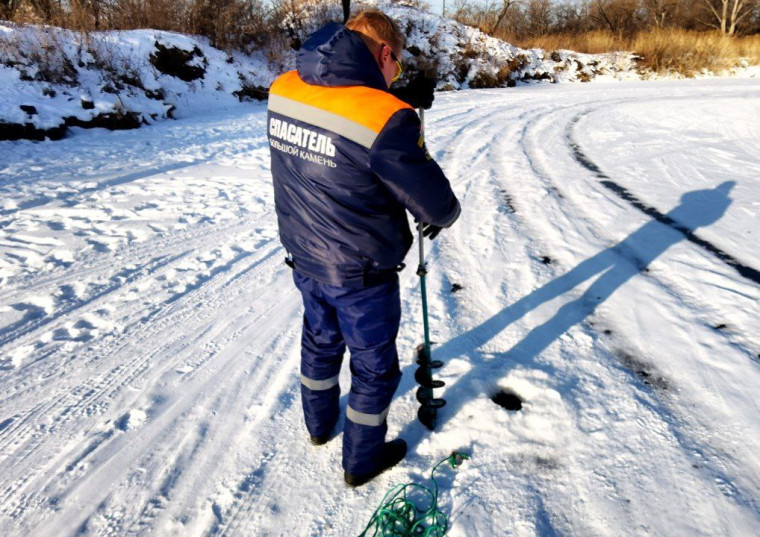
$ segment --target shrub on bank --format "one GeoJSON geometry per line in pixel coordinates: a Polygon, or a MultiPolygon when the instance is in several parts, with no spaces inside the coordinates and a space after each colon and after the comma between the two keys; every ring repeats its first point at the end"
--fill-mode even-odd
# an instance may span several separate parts
{"type": "Polygon", "coordinates": [[[607,31],[595,31],[578,34],[556,34],[524,39],[514,41],[517,45],[526,48],[542,48],[546,50],[559,50],[566,49],[593,54],[624,50],[631,51],[641,57],[640,66],[659,74],[676,73],[686,76],[693,76],[704,71],[717,72],[737,67],[760,64],[760,35],[737,37],[727,37],[716,31],[701,32],[671,28],[669,29],[651,29],[626,38],[607,31]]]}

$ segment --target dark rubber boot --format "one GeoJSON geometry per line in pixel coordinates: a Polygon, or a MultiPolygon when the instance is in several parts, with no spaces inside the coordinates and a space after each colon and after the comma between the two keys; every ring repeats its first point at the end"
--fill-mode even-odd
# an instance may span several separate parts
{"type": "Polygon", "coordinates": [[[312,445],[316,446],[320,446],[325,444],[334,437],[337,421],[330,427],[329,432],[319,435],[310,435],[310,441],[312,445]]]}
{"type": "Polygon", "coordinates": [[[344,472],[344,478],[346,485],[353,488],[360,486],[370,481],[385,471],[391,468],[404,459],[407,451],[407,443],[402,439],[396,439],[385,444],[382,459],[378,468],[373,472],[366,474],[355,475],[344,472]]]}
{"type": "Polygon", "coordinates": [[[328,433],[323,435],[317,436],[310,436],[310,442],[315,446],[320,446],[326,444],[331,438],[331,434],[333,433],[328,433]]]}

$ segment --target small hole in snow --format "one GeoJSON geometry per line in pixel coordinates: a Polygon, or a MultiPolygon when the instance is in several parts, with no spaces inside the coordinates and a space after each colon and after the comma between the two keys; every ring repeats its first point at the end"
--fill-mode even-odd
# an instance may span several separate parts
{"type": "Polygon", "coordinates": [[[518,411],[522,409],[522,398],[510,390],[502,390],[491,397],[492,401],[503,408],[510,411],[518,411]]]}

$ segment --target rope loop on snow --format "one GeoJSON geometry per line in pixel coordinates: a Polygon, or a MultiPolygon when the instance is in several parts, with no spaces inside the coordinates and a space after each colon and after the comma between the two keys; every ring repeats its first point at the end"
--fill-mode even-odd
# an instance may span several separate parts
{"type": "Polygon", "coordinates": [[[437,507],[439,487],[434,474],[439,467],[447,461],[454,470],[470,457],[463,453],[452,451],[451,455],[438,462],[431,471],[432,489],[423,485],[412,483],[400,484],[393,487],[385,496],[380,505],[373,514],[365,530],[361,533],[359,537],[443,537],[448,529],[448,517],[437,507]],[[422,509],[417,505],[424,500],[427,507],[422,509]],[[417,503],[410,495],[421,496],[417,503]]]}

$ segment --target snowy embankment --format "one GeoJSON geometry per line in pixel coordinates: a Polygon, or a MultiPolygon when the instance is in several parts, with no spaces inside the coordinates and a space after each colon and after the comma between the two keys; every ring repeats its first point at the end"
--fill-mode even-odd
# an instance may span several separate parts
{"type": "Polygon", "coordinates": [[[103,127],[113,129],[132,129],[159,119],[228,106],[250,97],[263,97],[274,76],[262,53],[251,55],[223,52],[209,45],[207,40],[166,32],[144,30],[82,34],[51,27],[17,26],[0,22],[0,139],[61,139],[69,127],[103,127]]]}
{"type": "MultiPolygon", "coordinates": [[[[388,488],[401,481],[425,483],[431,466],[456,449],[472,456],[459,470],[441,472],[441,506],[451,517],[450,536],[760,536],[760,336],[759,158],[760,125],[746,118],[760,116],[760,82],[725,80],[524,87],[441,94],[427,117],[429,147],[449,176],[464,207],[460,221],[431,244],[429,290],[434,356],[447,362],[439,376],[447,382],[438,430],[431,434],[416,421],[412,353],[422,334],[418,277],[408,268],[402,275],[403,322],[398,342],[404,376],[389,416],[390,437],[401,435],[411,446],[405,462],[358,491],[345,488],[340,471],[341,434],[320,449],[310,445],[302,423],[298,373],[301,307],[276,234],[263,103],[251,103],[132,131],[88,133],[54,143],[0,142],[0,533],[5,536],[130,535],[358,535],[388,488]],[[507,411],[490,400],[500,390],[521,398],[521,411],[507,411]]],[[[346,366],[341,378],[344,405],[350,377],[346,366]]],[[[406,263],[415,267],[414,247],[406,263]]]]}
{"type": "MultiPolygon", "coordinates": [[[[0,22],[0,140],[62,138],[69,127],[104,127],[112,129],[130,129],[164,118],[230,106],[244,99],[265,98],[267,88],[276,75],[294,66],[294,50],[259,50],[251,54],[223,52],[211,46],[207,39],[157,31],[96,32],[83,34],[51,27],[19,26],[0,22]]],[[[509,86],[529,81],[588,81],[598,77],[637,78],[632,54],[587,55],[558,50],[546,55],[540,50],[521,50],[454,21],[408,7],[379,3],[380,7],[399,21],[410,39],[403,58],[409,76],[420,70],[435,70],[440,90],[509,86]]],[[[298,24],[283,21],[283,39],[270,47],[285,46],[287,33],[294,40],[303,40],[327,19],[341,20],[339,4],[332,2],[326,10],[323,2],[302,4],[302,12],[297,14],[298,24]]]]}

